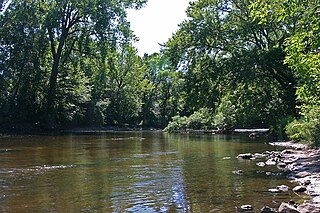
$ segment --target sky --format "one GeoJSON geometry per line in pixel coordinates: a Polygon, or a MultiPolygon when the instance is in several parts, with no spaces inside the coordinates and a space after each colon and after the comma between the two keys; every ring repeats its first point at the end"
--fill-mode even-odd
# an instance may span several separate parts
{"type": "Polygon", "coordinates": [[[147,5],[139,10],[128,10],[128,19],[131,24],[131,28],[139,39],[139,40],[135,45],[138,49],[138,54],[142,56],[145,53],[150,53],[159,52],[160,48],[159,44],[165,43],[172,35],[172,34],[178,30],[178,26],[181,22],[187,18],[185,11],[186,10],[190,0],[148,0],[147,5]]]}

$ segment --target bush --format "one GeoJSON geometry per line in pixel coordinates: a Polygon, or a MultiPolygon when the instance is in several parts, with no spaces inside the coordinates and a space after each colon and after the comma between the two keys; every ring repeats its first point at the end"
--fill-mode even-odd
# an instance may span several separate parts
{"type": "Polygon", "coordinates": [[[179,130],[186,129],[187,125],[187,120],[189,119],[185,116],[180,117],[179,115],[173,117],[171,123],[170,121],[168,125],[164,130],[164,131],[169,132],[171,132],[179,130]]]}
{"type": "Polygon", "coordinates": [[[164,130],[165,131],[169,132],[178,131],[189,129],[200,130],[204,130],[209,128],[213,128],[212,115],[208,109],[207,108],[203,108],[198,111],[194,112],[191,116],[188,117],[184,116],[173,116],[172,120],[164,130]]]}
{"type": "Polygon", "coordinates": [[[214,118],[214,125],[218,128],[224,130],[230,128],[235,125],[236,121],[235,105],[232,102],[232,96],[228,95],[225,95],[222,99],[219,105],[216,110],[214,118]]]}
{"type": "Polygon", "coordinates": [[[309,143],[315,146],[320,146],[320,107],[318,106],[312,106],[308,111],[303,113],[303,118],[299,120],[295,120],[287,125],[286,128],[286,133],[288,134],[289,138],[295,140],[304,142],[309,143]]]}

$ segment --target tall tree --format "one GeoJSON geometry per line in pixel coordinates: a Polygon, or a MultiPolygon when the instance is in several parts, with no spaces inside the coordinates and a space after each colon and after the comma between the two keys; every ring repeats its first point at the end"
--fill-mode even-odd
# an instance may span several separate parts
{"type": "Polygon", "coordinates": [[[111,44],[115,44],[117,40],[121,39],[126,36],[122,30],[123,26],[127,26],[125,9],[133,7],[137,8],[141,7],[145,0],[123,0],[125,1],[115,0],[110,1],[102,0],[63,0],[59,1],[39,1],[39,10],[45,18],[45,27],[50,41],[52,62],[52,68],[49,81],[48,100],[48,105],[49,109],[54,108],[55,94],[56,96],[57,79],[60,69],[68,59],[75,46],[76,42],[81,42],[81,38],[89,37],[99,43],[105,45],[105,43],[111,44]]]}
{"type": "Polygon", "coordinates": [[[289,0],[268,2],[264,0],[260,0],[252,4],[253,12],[253,17],[258,20],[260,20],[261,25],[272,19],[281,22],[291,22],[293,30],[289,33],[291,34],[286,38],[286,50],[288,54],[286,58],[286,63],[293,69],[298,80],[297,91],[297,100],[300,104],[298,108],[300,113],[301,118],[299,120],[292,123],[287,127],[288,131],[294,139],[300,139],[315,143],[319,146],[320,144],[319,134],[320,128],[320,95],[319,91],[320,87],[320,79],[319,81],[320,71],[319,67],[320,63],[320,54],[319,52],[320,44],[319,40],[320,36],[320,20],[319,16],[320,12],[319,1],[293,1],[289,0]]]}
{"type": "MultiPolygon", "coordinates": [[[[273,93],[278,95],[274,97],[268,95],[268,89],[266,85],[260,84],[264,89],[259,93],[267,99],[280,100],[278,103],[282,106],[284,114],[295,114],[295,90],[296,80],[293,71],[284,62],[285,59],[284,42],[291,30],[293,22],[266,22],[262,24],[251,16],[251,1],[245,0],[201,0],[191,3],[187,11],[188,19],[181,24],[179,31],[166,43],[166,52],[177,69],[183,72],[186,83],[187,82],[185,90],[190,98],[187,105],[192,106],[191,113],[203,107],[207,107],[216,108],[224,94],[230,93],[230,90],[237,90],[239,85],[248,84],[248,89],[260,82],[264,82],[266,78],[272,83],[273,93]]],[[[260,104],[261,110],[265,107],[260,104]]]]}
{"type": "MultiPolygon", "coordinates": [[[[20,97],[27,100],[28,106],[33,106],[38,110],[29,110],[35,112],[42,109],[49,122],[67,116],[64,111],[69,115],[73,115],[77,112],[84,111],[88,107],[84,105],[90,98],[92,80],[96,75],[98,68],[104,66],[107,57],[112,57],[109,52],[116,52],[120,44],[134,39],[130,26],[126,19],[126,8],[141,8],[147,0],[58,0],[54,1],[46,0],[12,0],[8,8],[0,15],[1,27],[1,34],[0,85],[4,88],[0,96],[4,101],[11,97],[20,97]],[[32,96],[35,101],[30,101],[32,96]]],[[[1,104],[1,107],[11,108],[8,104],[1,104]]]]}

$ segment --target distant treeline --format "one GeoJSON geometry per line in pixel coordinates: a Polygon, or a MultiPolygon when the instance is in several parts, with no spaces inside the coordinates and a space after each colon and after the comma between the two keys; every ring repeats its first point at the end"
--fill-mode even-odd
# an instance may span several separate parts
{"type": "Polygon", "coordinates": [[[200,0],[191,2],[186,12],[188,17],[163,47],[160,53],[139,57],[133,45],[136,39],[126,18],[126,9],[131,8],[139,9],[145,4],[146,0],[70,0],[60,1],[38,0],[13,0],[8,8],[0,14],[0,125],[28,124],[50,128],[74,126],[134,126],[167,128],[168,131],[187,128],[198,129],[228,129],[238,127],[270,127],[273,132],[284,137],[284,129],[291,138],[319,143],[320,121],[320,10],[317,1],[265,0],[200,0]]]}

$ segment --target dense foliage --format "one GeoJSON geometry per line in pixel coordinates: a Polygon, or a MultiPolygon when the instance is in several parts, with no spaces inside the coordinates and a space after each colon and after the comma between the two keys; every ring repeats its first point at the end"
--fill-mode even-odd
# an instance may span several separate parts
{"type": "Polygon", "coordinates": [[[183,73],[182,77],[185,82],[184,87],[185,113],[190,114],[206,106],[214,111],[214,119],[215,126],[220,128],[269,126],[275,124],[279,117],[285,117],[296,114],[295,90],[297,81],[293,70],[285,62],[285,40],[288,36],[292,23],[280,22],[282,23],[266,22],[262,24],[253,17],[253,8],[248,0],[213,0],[207,1],[202,0],[191,3],[187,11],[188,19],[180,25],[180,28],[168,42],[165,51],[175,67],[183,73]]]}
{"type": "Polygon", "coordinates": [[[141,8],[147,0],[59,0],[55,1],[43,0],[13,0],[5,11],[2,7],[0,18],[0,124],[31,124],[45,127],[76,126],[126,125],[165,128],[169,131],[184,129],[204,129],[217,128],[223,130],[239,127],[270,127],[279,135],[284,135],[284,128],[291,138],[315,142],[319,144],[320,116],[320,90],[319,51],[320,21],[318,1],[266,0],[200,0],[191,2],[186,12],[188,17],[163,47],[160,53],[139,57],[133,45],[136,39],[126,18],[126,8],[141,8]]]}

